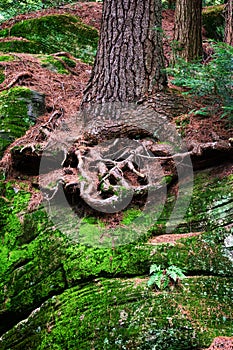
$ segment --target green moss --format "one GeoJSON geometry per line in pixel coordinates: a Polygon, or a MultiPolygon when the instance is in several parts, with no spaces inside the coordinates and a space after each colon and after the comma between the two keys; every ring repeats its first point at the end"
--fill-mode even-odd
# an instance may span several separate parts
{"type": "Polygon", "coordinates": [[[172,184],[170,183],[173,181],[174,177],[173,175],[166,175],[165,177],[164,175],[163,182],[164,183],[166,183],[166,185],[172,184]]]}
{"type": "Polygon", "coordinates": [[[3,243],[10,249],[14,248],[17,236],[22,235],[22,230],[20,218],[20,214],[24,212],[27,207],[28,202],[30,198],[30,194],[22,189],[23,185],[17,182],[7,183],[1,182],[0,192],[2,205],[2,212],[1,231],[1,235],[3,236],[7,233],[3,243]]]}
{"type": "MultiPolygon", "coordinates": [[[[195,237],[181,239],[175,244],[170,243],[153,246],[148,244],[145,237],[136,240],[129,244],[112,247],[95,247],[91,245],[92,235],[99,224],[98,220],[90,217],[83,223],[88,237],[89,245],[83,245],[73,241],[54,227],[54,223],[49,221],[45,211],[41,208],[29,213],[27,207],[30,196],[27,185],[17,182],[0,182],[1,227],[0,256],[0,314],[4,317],[9,314],[21,320],[34,309],[47,300],[43,305],[25,321],[3,336],[1,349],[18,349],[22,348],[55,349],[120,349],[124,346],[135,349],[190,349],[194,347],[201,348],[209,345],[213,337],[220,335],[232,335],[232,262],[223,241],[231,232],[224,226],[232,222],[232,194],[228,192],[232,185],[233,177],[218,178],[209,172],[203,172],[195,176],[194,194],[190,207],[183,225],[176,232],[189,232],[189,227],[197,227],[197,220],[201,221],[200,228],[209,230],[195,237]],[[160,264],[163,269],[173,264],[185,270],[185,274],[198,276],[183,280],[182,286],[169,292],[156,293],[147,288],[149,268],[152,263],[160,264]],[[142,280],[127,279],[126,276],[141,276],[142,280]]],[[[135,218],[135,211],[127,210],[124,218],[129,220],[125,234],[134,234],[130,227],[135,218]]],[[[172,209],[175,200],[171,196],[166,214],[172,209]]],[[[6,326],[4,322],[1,327],[4,333],[6,326]]]]}
{"type": "MultiPolygon", "coordinates": [[[[185,216],[179,226],[175,229],[174,233],[182,233],[212,230],[220,226],[226,225],[231,222],[233,208],[232,203],[232,192],[229,192],[229,186],[232,187],[233,183],[232,176],[229,176],[222,179],[211,175],[208,170],[195,175],[194,180],[194,186],[191,201],[187,209],[185,216]]],[[[151,230],[152,233],[157,234],[162,234],[166,229],[167,222],[173,210],[177,198],[173,195],[169,194],[165,205],[159,219],[151,230]]],[[[174,222],[170,222],[170,225],[173,226],[174,222]]]]}
{"type": "Polygon", "coordinates": [[[33,97],[37,94],[29,89],[21,87],[16,87],[0,93],[0,141],[0,156],[6,147],[15,139],[23,135],[30,126],[33,125],[37,116],[43,114],[44,110],[40,108],[40,103],[33,97]]]}
{"type": "Polygon", "coordinates": [[[178,265],[181,269],[185,270],[189,273],[206,274],[204,275],[215,274],[226,276],[231,276],[232,263],[226,253],[223,243],[224,238],[227,236],[227,232],[219,232],[219,239],[218,244],[214,239],[215,235],[218,235],[217,232],[209,232],[196,237],[180,239],[176,244],[165,243],[160,245],[155,246],[151,259],[151,262],[162,265],[165,268],[170,265],[178,265]]]}
{"type": "Polygon", "coordinates": [[[43,50],[41,46],[37,43],[35,42],[14,40],[10,40],[12,41],[0,42],[0,51],[5,52],[22,52],[34,54],[38,53],[43,52],[43,50]]]}
{"type": "Polygon", "coordinates": [[[213,176],[207,171],[201,173],[195,177],[195,183],[194,190],[191,202],[187,212],[186,219],[191,231],[195,232],[195,229],[199,227],[206,231],[214,229],[228,224],[231,222],[233,206],[232,205],[232,198],[233,196],[232,191],[229,191],[233,184],[232,176],[227,176],[224,178],[220,178],[213,176]]]}
{"type": "Polygon", "coordinates": [[[202,16],[203,27],[204,27],[206,33],[204,34],[209,38],[222,41],[223,40],[224,28],[224,5],[219,5],[217,6],[209,6],[203,9],[202,16]]]}
{"type": "Polygon", "coordinates": [[[20,52],[18,51],[33,53],[46,53],[48,54],[60,51],[66,51],[83,60],[88,63],[93,62],[97,46],[98,38],[98,34],[97,30],[82,23],[78,17],[67,15],[52,15],[39,18],[21,21],[13,26],[10,31],[10,35],[25,38],[29,40],[29,42],[10,42],[0,43],[0,50],[5,51],[13,51],[20,52]],[[87,56],[91,53],[91,57],[87,56]]]}
{"type": "MultiPolygon", "coordinates": [[[[69,74],[69,72],[64,66],[62,63],[52,56],[46,55],[40,57],[41,61],[41,66],[55,72],[62,74],[69,74]]],[[[74,68],[76,65],[75,61],[68,58],[64,56],[59,57],[66,63],[69,67],[74,68]]]]}
{"type": "Polygon", "coordinates": [[[0,62],[4,62],[13,61],[14,59],[14,57],[9,55],[1,55],[0,58],[0,62]]]}
{"type": "Polygon", "coordinates": [[[45,56],[41,61],[41,66],[55,72],[62,74],[69,74],[69,72],[65,69],[63,64],[62,63],[51,56],[45,56]]]}
{"type": "Polygon", "coordinates": [[[126,225],[131,223],[132,222],[139,216],[140,216],[141,212],[139,209],[129,209],[123,212],[123,218],[121,222],[121,223],[126,225]]]}
{"type": "Polygon", "coordinates": [[[5,37],[9,36],[9,30],[7,27],[6,29],[2,29],[0,32],[0,37],[6,38],[5,37]]]}
{"type": "Polygon", "coordinates": [[[146,287],[146,280],[126,279],[117,280],[99,279],[87,285],[82,285],[69,289],[60,295],[54,297],[47,302],[35,313],[24,322],[15,327],[2,338],[2,349],[19,349],[23,347],[42,349],[116,349],[137,349],[176,350],[207,347],[211,342],[213,337],[220,335],[232,336],[232,279],[227,280],[216,277],[204,277],[187,279],[180,291],[155,293],[146,287]]]}
{"type": "Polygon", "coordinates": [[[31,310],[35,304],[39,303],[52,292],[64,289],[65,283],[62,266],[60,260],[62,257],[62,245],[58,234],[52,230],[46,215],[41,209],[30,214],[26,211],[31,196],[27,189],[29,185],[16,182],[10,182],[6,183],[2,182],[0,194],[1,212],[1,235],[0,258],[2,263],[0,270],[0,285],[5,282],[8,286],[7,290],[1,290],[0,297],[0,313],[9,312],[21,312],[23,304],[23,310],[31,310]],[[51,261],[50,258],[54,251],[54,256],[51,261]]]}

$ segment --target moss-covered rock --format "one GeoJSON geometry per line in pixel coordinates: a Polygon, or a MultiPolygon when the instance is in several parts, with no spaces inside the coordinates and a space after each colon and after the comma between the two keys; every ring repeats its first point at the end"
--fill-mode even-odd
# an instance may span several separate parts
{"type": "Polygon", "coordinates": [[[199,278],[195,277],[185,280],[182,288],[178,291],[157,293],[147,288],[146,281],[139,279],[97,279],[93,282],[75,287],[67,290],[59,296],[55,296],[41,306],[26,319],[2,337],[2,349],[65,349],[143,349],[171,350],[184,349],[188,350],[205,346],[210,343],[212,338],[219,334],[228,335],[232,333],[232,279],[227,279],[215,277],[210,278],[204,277],[199,278]]]}
{"type": "Polygon", "coordinates": [[[15,24],[9,31],[0,30],[0,36],[7,37],[13,36],[14,37],[21,37],[26,39],[29,41],[9,41],[0,43],[0,50],[6,52],[11,52],[42,53],[50,54],[60,51],[66,51],[81,59],[85,62],[92,63],[96,52],[98,39],[98,33],[96,29],[86,25],[77,17],[63,14],[65,15],[51,15],[33,19],[25,20],[15,24]]]}
{"type": "Polygon", "coordinates": [[[202,18],[203,26],[205,30],[205,34],[208,38],[218,40],[223,40],[224,30],[224,21],[225,23],[224,14],[224,5],[220,5],[216,6],[209,6],[204,8],[202,14],[202,18]]]}
{"type": "Polygon", "coordinates": [[[35,91],[22,87],[15,87],[0,93],[0,156],[2,155],[4,150],[11,142],[17,138],[22,136],[26,131],[29,127],[35,123],[37,117],[45,113],[45,106],[44,95],[35,91]]]}
{"type": "MultiPolygon", "coordinates": [[[[232,247],[225,240],[232,236],[232,194],[229,190],[232,186],[232,175],[222,178],[207,172],[196,174],[193,198],[186,217],[187,223],[182,225],[182,232],[190,232],[193,217],[195,226],[198,219],[202,223],[200,229],[207,231],[196,237],[180,239],[176,244],[166,243],[153,246],[147,242],[148,235],[135,242],[113,248],[101,248],[75,243],[60,231],[49,221],[43,207],[28,213],[27,208],[31,196],[28,185],[16,182],[1,182],[0,203],[2,208],[0,257],[1,261],[0,282],[0,319],[8,322],[1,322],[1,333],[4,333],[0,345],[0,349],[77,349],[172,349],[170,350],[199,348],[209,345],[213,337],[220,335],[232,336],[232,273],[233,261],[231,257],[232,247]],[[189,277],[183,281],[181,286],[172,290],[156,293],[147,287],[149,268],[153,262],[165,268],[173,264],[182,268],[189,277]]],[[[130,225],[135,216],[130,210],[125,216],[126,224],[130,225]]],[[[95,226],[97,222],[89,220],[88,224],[95,226]]]]}
{"type": "Polygon", "coordinates": [[[64,74],[69,74],[69,72],[68,70],[64,68],[64,66],[61,62],[57,60],[53,57],[49,55],[47,55],[40,58],[41,64],[42,67],[50,70],[57,73],[64,74]]]}
{"type": "MultiPolygon", "coordinates": [[[[186,214],[183,220],[175,230],[174,233],[179,233],[203,231],[209,231],[226,225],[232,221],[233,211],[232,199],[233,197],[232,192],[228,189],[233,187],[233,176],[231,175],[225,178],[216,177],[208,171],[197,172],[194,178],[194,186],[191,201],[187,209],[186,214]]],[[[167,202],[157,224],[152,231],[156,234],[164,233],[167,219],[172,211],[176,200],[175,195],[169,195],[167,202]]],[[[172,226],[175,224],[171,221],[170,225],[172,226]]]]}

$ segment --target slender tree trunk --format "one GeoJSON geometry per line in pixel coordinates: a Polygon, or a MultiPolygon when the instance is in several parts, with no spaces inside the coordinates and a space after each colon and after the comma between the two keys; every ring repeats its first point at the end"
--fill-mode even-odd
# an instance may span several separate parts
{"type": "Polygon", "coordinates": [[[174,42],[173,58],[172,59],[174,64],[178,56],[179,57],[183,57],[186,61],[191,61],[197,59],[202,56],[202,0],[180,0],[176,2],[175,19],[174,42]]]}
{"type": "Polygon", "coordinates": [[[225,20],[225,28],[224,41],[228,44],[232,46],[233,46],[233,0],[228,0],[227,5],[226,3],[225,20]]]}
{"type": "Polygon", "coordinates": [[[105,0],[103,4],[102,26],[97,54],[93,69],[91,78],[85,90],[82,105],[95,102],[99,103],[117,101],[125,101],[129,102],[136,101],[155,91],[162,90],[166,83],[166,76],[163,71],[164,65],[164,60],[162,42],[162,31],[161,0],[105,0]]]}

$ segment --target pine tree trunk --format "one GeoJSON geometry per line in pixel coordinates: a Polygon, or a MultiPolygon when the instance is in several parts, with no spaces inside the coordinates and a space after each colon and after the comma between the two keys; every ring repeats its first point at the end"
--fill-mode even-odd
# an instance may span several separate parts
{"type": "Polygon", "coordinates": [[[224,41],[228,44],[232,46],[233,46],[233,0],[228,0],[227,5],[226,3],[225,21],[225,28],[224,41]]]}
{"type": "Polygon", "coordinates": [[[177,57],[181,57],[188,61],[192,61],[202,56],[202,0],[181,0],[176,2],[175,19],[174,42],[173,58],[172,59],[174,64],[177,58],[177,57]]]}
{"type": "Polygon", "coordinates": [[[90,103],[98,103],[118,101],[125,101],[129,102],[136,101],[155,91],[162,90],[166,82],[166,76],[163,71],[164,65],[164,60],[162,42],[162,31],[161,0],[105,0],[103,4],[102,26],[97,54],[90,81],[85,90],[82,105],[90,103]]]}

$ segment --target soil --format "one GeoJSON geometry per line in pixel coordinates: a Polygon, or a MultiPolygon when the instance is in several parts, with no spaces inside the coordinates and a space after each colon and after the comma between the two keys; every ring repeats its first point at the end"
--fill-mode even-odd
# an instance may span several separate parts
{"type": "Polygon", "coordinates": [[[160,244],[162,243],[166,244],[167,243],[175,244],[178,241],[183,238],[187,238],[197,236],[202,234],[202,232],[190,232],[192,233],[182,234],[165,234],[157,236],[154,237],[149,240],[149,244],[154,245],[160,244]]]}

